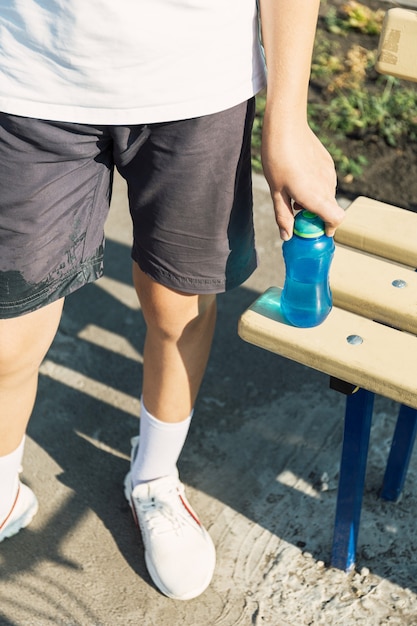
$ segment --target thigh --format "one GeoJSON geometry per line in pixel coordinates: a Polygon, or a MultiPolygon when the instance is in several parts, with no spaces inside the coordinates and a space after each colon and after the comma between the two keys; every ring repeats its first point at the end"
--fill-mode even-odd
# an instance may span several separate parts
{"type": "Polygon", "coordinates": [[[129,158],[119,159],[119,169],[128,182],[130,205],[134,228],[133,258],[147,275],[163,285],[188,293],[218,293],[240,285],[256,268],[252,210],[251,165],[250,143],[255,101],[251,100],[221,113],[193,119],[163,124],[155,124],[142,128],[137,150],[134,149],[135,138],[131,136],[129,158]]]}
{"type": "Polygon", "coordinates": [[[112,165],[103,132],[86,126],[51,122],[8,115],[0,113],[0,318],[9,318],[33,311],[70,293],[84,284],[100,276],[102,272],[103,240],[103,226],[108,210],[112,165]]]}

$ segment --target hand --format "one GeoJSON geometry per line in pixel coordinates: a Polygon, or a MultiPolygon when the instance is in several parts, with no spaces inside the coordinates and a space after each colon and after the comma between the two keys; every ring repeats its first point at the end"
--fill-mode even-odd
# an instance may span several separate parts
{"type": "Polygon", "coordinates": [[[337,203],[335,197],[337,179],[333,159],[306,123],[289,131],[288,127],[272,130],[265,118],[263,127],[262,156],[264,174],[269,185],[273,201],[276,220],[283,240],[291,238],[293,232],[294,210],[304,208],[320,216],[326,224],[326,235],[332,236],[344,218],[344,211],[337,203]]]}

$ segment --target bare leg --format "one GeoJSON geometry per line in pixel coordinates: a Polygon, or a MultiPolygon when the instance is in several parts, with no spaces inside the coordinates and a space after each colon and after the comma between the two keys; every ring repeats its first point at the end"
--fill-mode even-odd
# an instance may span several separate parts
{"type": "Polygon", "coordinates": [[[18,447],[22,440],[31,414],[36,396],[39,367],[52,342],[57,330],[62,312],[63,300],[59,300],[41,309],[20,317],[0,321],[0,456],[4,456],[10,453],[18,447]]]}
{"type": "Polygon", "coordinates": [[[160,420],[167,422],[178,422],[187,418],[192,411],[206,367],[210,351],[216,318],[216,295],[190,295],[175,291],[157,283],[145,275],[135,263],[133,269],[134,282],[147,326],[147,332],[144,349],[143,394],[144,403],[149,412],[160,420]]]}
{"type": "Polygon", "coordinates": [[[187,295],[162,286],[151,279],[134,264],[134,282],[147,326],[144,353],[143,384],[143,399],[140,418],[140,438],[134,445],[131,468],[125,483],[125,492],[141,529],[148,571],[158,588],[171,598],[189,599],[202,593],[211,580],[215,565],[215,549],[212,540],[187,502],[182,483],[178,479],[176,465],[189,428],[193,408],[206,366],[211,346],[216,316],[216,299],[214,295],[187,295]],[[164,528],[164,533],[155,532],[155,528],[164,528]]]}

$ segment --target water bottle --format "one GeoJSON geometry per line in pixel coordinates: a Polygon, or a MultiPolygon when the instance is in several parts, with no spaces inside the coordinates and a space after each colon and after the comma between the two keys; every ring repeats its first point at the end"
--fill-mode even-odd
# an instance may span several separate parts
{"type": "Polygon", "coordinates": [[[329,282],[329,272],[335,248],[333,238],[325,235],[324,221],[316,215],[303,209],[296,216],[294,226],[294,233],[291,239],[284,242],[282,247],[286,271],[284,287],[281,296],[281,310],[286,319],[294,326],[303,327],[311,327],[316,326],[323,322],[329,314],[332,307],[332,297],[329,282]]]}

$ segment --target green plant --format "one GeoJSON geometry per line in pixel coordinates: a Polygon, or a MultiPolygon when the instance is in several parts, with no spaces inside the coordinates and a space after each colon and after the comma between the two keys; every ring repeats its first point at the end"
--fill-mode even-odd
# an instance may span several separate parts
{"type": "MultiPolygon", "coordinates": [[[[381,85],[385,81],[385,88],[379,93],[369,94],[363,90],[353,90],[347,93],[339,92],[326,107],[326,115],[325,128],[332,132],[336,131],[345,136],[362,137],[367,134],[372,134],[380,136],[391,146],[395,146],[400,138],[407,137],[411,140],[415,140],[417,136],[417,91],[411,88],[401,88],[399,80],[393,77],[386,77],[379,81],[381,85]]],[[[316,107],[316,115],[319,111],[316,107]]]]}
{"type": "Polygon", "coordinates": [[[368,35],[378,35],[380,34],[385,11],[379,9],[375,11],[363,4],[354,0],[349,0],[338,10],[332,7],[328,11],[325,20],[326,25],[329,31],[335,34],[345,34],[352,29],[368,35]]]}
{"type": "Polygon", "coordinates": [[[317,36],[315,43],[314,52],[311,69],[311,79],[319,81],[323,81],[327,83],[333,79],[334,75],[342,71],[344,65],[341,56],[340,48],[337,43],[331,41],[326,38],[317,36]]]}
{"type": "Polygon", "coordinates": [[[337,72],[328,80],[327,87],[327,92],[334,92],[340,90],[345,90],[354,91],[362,89],[367,77],[367,74],[374,64],[375,60],[375,53],[360,45],[355,44],[350,47],[346,54],[346,58],[341,63],[341,69],[337,72]]]}

